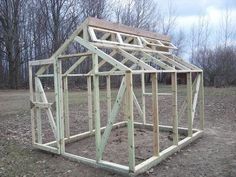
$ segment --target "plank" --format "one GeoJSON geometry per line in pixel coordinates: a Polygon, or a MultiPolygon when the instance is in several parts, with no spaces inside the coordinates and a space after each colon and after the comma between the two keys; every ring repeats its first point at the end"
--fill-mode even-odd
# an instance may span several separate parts
{"type": "Polygon", "coordinates": [[[152,114],[153,130],[153,156],[158,156],[159,154],[160,149],[159,144],[159,123],[158,106],[158,96],[157,92],[158,88],[157,75],[157,73],[153,73],[151,74],[152,84],[152,114]]]}

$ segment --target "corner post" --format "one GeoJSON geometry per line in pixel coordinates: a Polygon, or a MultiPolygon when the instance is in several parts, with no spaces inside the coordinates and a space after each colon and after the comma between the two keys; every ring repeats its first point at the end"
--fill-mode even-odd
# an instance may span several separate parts
{"type": "Polygon", "coordinates": [[[64,124],[63,105],[63,97],[62,80],[61,72],[62,72],[61,60],[58,60],[58,58],[54,58],[54,87],[55,91],[56,109],[56,118],[57,136],[57,143],[58,153],[61,154],[65,153],[65,149],[64,134],[64,124]]]}

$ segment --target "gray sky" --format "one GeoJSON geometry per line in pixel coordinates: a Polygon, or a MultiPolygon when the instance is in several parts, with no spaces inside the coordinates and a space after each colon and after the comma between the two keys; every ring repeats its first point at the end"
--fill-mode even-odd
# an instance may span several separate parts
{"type": "MultiPolygon", "coordinates": [[[[177,21],[178,27],[187,30],[189,30],[193,24],[198,22],[199,16],[204,16],[208,18],[211,25],[214,28],[220,25],[222,19],[222,15],[226,11],[224,10],[228,8],[230,12],[233,23],[236,25],[236,0],[171,0],[176,11],[176,15],[178,16],[177,21]]],[[[157,0],[158,4],[160,5],[161,9],[167,9],[169,0],[157,0]]]]}

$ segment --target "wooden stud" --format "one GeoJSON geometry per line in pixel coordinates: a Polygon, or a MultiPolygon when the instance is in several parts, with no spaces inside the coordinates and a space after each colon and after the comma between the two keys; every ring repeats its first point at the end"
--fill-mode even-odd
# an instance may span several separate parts
{"type": "Polygon", "coordinates": [[[108,120],[110,118],[111,114],[111,78],[110,77],[112,76],[108,75],[106,78],[107,92],[107,96],[106,94],[107,98],[107,114],[108,120]]]}
{"type": "MultiPolygon", "coordinates": [[[[33,81],[32,68],[33,67],[29,65],[29,83],[30,97],[30,101],[33,102],[34,100],[34,96],[33,81]]],[[[32,144],[36,143],[35,142],[35,110],[36,108],[34,107],[32,108],[31,109],[31,126],[32,140],[32,144]]]]}
{"type": "Polygon", "coordinates": [[[69,121],[70,123],[69,114],[69,105],[68,90],[68,77],[64,77],[63,79],[64,91],[64,95],[63,93],[64,99],[63,97],[64,105],[63,103],[64,107],[64,117],[65,123],[64,121],[65,127],[65,137],[68,138],[70,137],[70,125],[69,121]]]}
{"type": "Polygon", "coordinates": [[[93,130],[93,115],[92,110],[93,112],[92,108],[93,110],[92,105],[92,93],[91,80],[91,76],[88,76],[87,78],[87,82],[88,98],[88,109],[89,125],[89,131],[92,132],[93,130]]]}
{"type": "Polygon", "coordinates": [[[98,56],[97,54],[93,54],[92,56],[93,60],[93,67],[94,71],[93,84],[94,93],[93,94],[94,106],[94,110],[95,126],[95,130],[96,148],[96,161],[98,162],[102,159],[101,154],[101,138],[100,121],[100,106],[99,89],[99,76],[95,74],[98,72],[98,56]]]}
{"type": "Polygon", "coordinates": [[[203,73],[200,73],[201,80],[200,89],[200,110],[199,108],[200,112],[200,129],[203,130],[204,128],[205,121],[205,117],[204,112],[205,112],[204,107],[204,80],[203,73]]]}
{"type": "Polygon", "coordinates": [[[171,77],[172,91],[172,110],[173,120],[172,118],[173,124],[173,143],[174,145],[178,145],[178,118],[177,101],[177,73],[171,73],[171,77]]]}
{"type": "Polygon", "coordinates": [[[129,170],[130,172],[134,172],[135,168],[135,152],[134,135],[134,128],[133,111],[133,96],[132,91],[133,93],[132,77],[132,73],[130,72],[126,72],[125,76],[126,82],[126,97],[127,101],[126,112],[128,124],[128,141],[129,159],[129,170]]]}
{"type": "MultiPolygon", "coordinates": [[[[146,121],[146,99],[144,93],[145,95],[145,75],[143,72],[141,75],[141,82],[142,96],[142,106],[143,118],[143,122],[145,125],[146,121]]],[[[142,70],[144,69],[142,68],[141,68],[142,70]]]]}
{"type": "Polygon", "coordinates": [[[152,79],[152,112],[153,128],[153,156],[158,156],[159,154],[160,149],[159,146],[159,122],[158,105],[158,96],[157,92],[158,88],[157,75],[157,73],[154,73],[151,75],[152,79]]]}
{"type": "MultiPolygon", "coordinates": [[[[41,109],[38,107],[36,107],[36,114],[37,130],[37,142],[40,144],[42,144],[42,126],[41,113],[41,109]]],[[[38,85],[37,78],[35,78],[35,94],[36,102],[40,102],[40,92],[38,88],[38,85]]]]}
{"type": "Polygon", "coordinates": [[[192,121],[192,75],[189,71],[189,73],[187,73],[187,111],[188,115],[187,113],[188,117],[188,136],[191,137],[192,137],[192,130],[193,126],[192,121]]]}

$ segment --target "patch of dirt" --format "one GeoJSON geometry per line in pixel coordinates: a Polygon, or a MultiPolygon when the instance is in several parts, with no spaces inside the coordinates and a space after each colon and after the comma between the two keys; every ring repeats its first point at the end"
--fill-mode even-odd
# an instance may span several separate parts
{"type": "MultiPolygon", "coordinates": [[[[138,176],[162,177],[167,176],[172,177],[181,176],[185,177],[194,176],[206,176],[210,177],[215,176],[232,177],[236,177],[236,140],[235,136],[236,128],[236,87],[229,88],[205,88],[205,112],[206,126],[204,136],[153,168],[145,173],[138,176]]],[[[71,161],[62,157],[32,148],[31,143],[30,113],[29,108],[29,92],[23,90],[19,91],[0,91],[0,176],[20,176],[24,177],[33,176],[69,176],[73,177],[77,176],[90,177],[117,177],[121,175],[99,169],[90,167],[81,163],[71,161]]],[[[104,159],[122,163],[127,165],[127,131],[124,127],[113,131],[108,145],[105,150],[104,159]]],[[[71,119],[71,128],[73,134],[87,130],[88,126],[86,97],[77,102],[74,94],[70,95],[72,102],[70,107],[71,119]]],[[[152,135],[150,131],[139,129],[135,129],[136,164],[150,156],[152,148],[151,141],[152,135]]],[[[94,138],[90,137],[78,142],[73,143],[66,146],[66,150],[89,157],[94,157],[94,138]]],[[[163,124],[171,124],[171,109],[170,104],[171,98],[165,97],[159,97],[160,115],[160,122],[163,124]]],[[[160,135],[161,145],[161,149],[171,145],[171,141],[168,139],[169,133],[164,133],[160,135]]],[[[43,123],[44,127],[44,140],[47,141],[53,139],[45,119],[43,123]]],[[[101,111],[102,125],[106,125],[107,113],[105,111],[101,111]]],[[[147,121],[151,123],[151,111],[147,104],[147,121]]],[[[182,126],[186,125],[186,115],[178,122],[182,126]]],[[[104,99],[101,103],[102,110],[106,108],[104,99]]],[[[122,121],[122,110],[120,110],[118,119],[122,121]]],[[[198,125],[199,114],[197,114],[195,127],[199,126],[198,125]]],[[[139,120],[137,111],[135,108],[135,119],[139,120]]],[[[184,98],[180,93],[180,105],[184,98]]]]}

